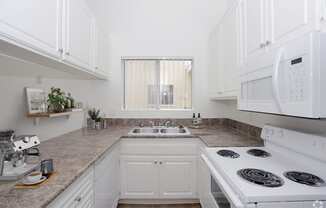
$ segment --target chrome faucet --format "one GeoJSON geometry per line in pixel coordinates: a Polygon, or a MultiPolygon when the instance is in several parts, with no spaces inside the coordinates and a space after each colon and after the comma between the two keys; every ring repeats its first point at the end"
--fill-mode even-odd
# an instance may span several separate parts
{"type": "Polygon", "coordinates": [[[154,127],[155,126],[155,122],[153,121],[149,121],[149,123],[150,127],[154,127]]]}

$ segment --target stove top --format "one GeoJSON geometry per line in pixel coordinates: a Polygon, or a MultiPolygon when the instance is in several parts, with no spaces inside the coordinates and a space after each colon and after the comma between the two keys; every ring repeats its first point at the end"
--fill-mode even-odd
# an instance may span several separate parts
{"type": "Polygon", "coordinates": [[[206,148],[203,153],[216,171],[216,178],[222,178],[225,183],[221,183],[226,190],[231,190],[229,195],[237,195],[240,201],[245,204],[266,203],[308,202],[309,206],[303,206],[299,205],[293,207],[311,207],[311,202],[316,201],[326,201],[326,156],[325,152],[326,148],[325,143],[326,136],[313,135],[266,125],[262,132],[261,137],[264,141],[264,147],[228,147],[206,148]],[[237,159],[232,159],[220,156],[215,153],[226,149],[230,150],[240,155],[237,159]]]}
{"type": "Polygon", "coordinates": [[[237,153],[231,150],[227,150],[223,149],[218,151],[217,150],[217,154],[223,157],[225,157],[235,159],[240,157],[241,156],[237,153]]]}
{"type": "Polygon", "coordinates": [[[251,149],[247,151],[248,154],[256,157],[263,157],[261,158],[271,157],[271,154],[268,152],[264,150],[260,149],[251,149]]]}
{"type": "Polygon", "coordinates": [[[252,183],[266,187],[271,187],[271,188],[275,187],[279,187],[283,185],[284,183],[282,179],[276,175],[270,172],[258,169],[253,169],[247,168],[249,169],[242,169],[237,172],[238,175],[242,178],[252,183]]]}
{"type": "Polygon", "coordinates": [[[231,147],[227,148],[206,148],[206,152],[205,154],[215,167],[218,172],[227,182],[230,186],[238,194],[242,201],[246,203],[265,202],[296,201],[303,201],[326,200],[326,185],[318,187],[314,186],[310,186],[300,183],[294,182],[287,178],[284,173],[294,170],[312,174],[326,180],[326,166],[322,164],[306,161],[295,155],[293,157],[287,153],[283,153],[266,147],[253,148],[243,147],[231,147]],[[231,159],[228,157],[224,157],[216,153],[223,150],[231,150],[240,156],[235,159],[231,159]],[[261,158],[248,154],[252,149],[258,149],[268,153],[271,156],[261,158]]]}
{"type": "Polygon", "coordinates": [[[284,175],[285,177],[293,181],[298,183],[303,184],[310,186],[317,187],[321,187],[326,185],[324,180],[317,176],[309,173],[304,172],[292,171],[287,171],[289,172],[285,172],[284,175]]]}

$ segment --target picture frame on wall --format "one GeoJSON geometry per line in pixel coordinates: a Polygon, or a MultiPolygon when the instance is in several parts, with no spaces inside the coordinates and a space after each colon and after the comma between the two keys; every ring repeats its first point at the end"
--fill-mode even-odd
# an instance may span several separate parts
{"type": "Polygon", "coordinates": [[[25,90],[26,95],[27,107],[28,114],[33,114],[46,112],[46,102],[45,91],[41,89],[33,88],[26,87],[25,90]]]}

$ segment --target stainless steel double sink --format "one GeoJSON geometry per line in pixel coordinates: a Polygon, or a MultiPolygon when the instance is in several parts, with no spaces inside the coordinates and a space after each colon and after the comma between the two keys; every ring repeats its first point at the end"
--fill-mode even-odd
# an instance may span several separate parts
{"type": "Polygon", "coordinates": [[[153,137],[162,136],[186,136],[191,134],[189,130],[185,127],[169,127],[159,126],[156,126],[152,127],[137,127],[132,129],[128,134],[130,136],[155,136],[153,137]]]}

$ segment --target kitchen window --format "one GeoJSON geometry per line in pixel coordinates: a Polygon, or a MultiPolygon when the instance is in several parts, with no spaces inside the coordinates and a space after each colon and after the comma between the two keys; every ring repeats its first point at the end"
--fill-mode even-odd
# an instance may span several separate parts
{"type": "Polygon", "coordinates": [[[184,110],[192,108],[192,78],[193,60],[189,58],[176,58],[170,59],[164,58],[123,58],[122,60],[124,75],[124,101],[123,108],[126,110],[167,110],[169,109],[184,110]]]}

